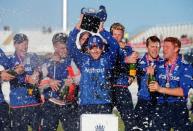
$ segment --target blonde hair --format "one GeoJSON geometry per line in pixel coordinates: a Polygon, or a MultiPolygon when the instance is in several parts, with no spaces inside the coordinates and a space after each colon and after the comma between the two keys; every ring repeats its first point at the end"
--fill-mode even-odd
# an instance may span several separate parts
{"type": "Polygon", "coordinates": [[[113,32],[113,30],[122,30],[124,34],[125,28],[122,24],[118,23],[113,23],[110,28],[111,35],[113,32]]]}

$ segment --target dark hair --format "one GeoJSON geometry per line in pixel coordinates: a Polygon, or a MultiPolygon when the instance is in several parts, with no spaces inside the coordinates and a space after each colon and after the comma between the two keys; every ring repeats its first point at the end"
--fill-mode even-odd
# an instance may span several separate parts
{"type": "Polygon", "coordinates": [[[116,30],[114,29],[119,30],[123,30],[121,31],[125,32],[125,27],[120,23],[113,23],[110,28],[110,33],[113,34],[113,30],[116,30]]]}
{"type": "Polygon", "coordinates": [[[81,33],[79,37],[79,42],[81,38],[86,34],[88,34],[88,38],[92,36],[92,34],[90,32],[86,31],[85,31],[81,33]]]}
{"type": "Polygon", "coordinates": [[[67,34],[63,33],[57,33],[53,36],[52,40],[52,43],[55,44],[55,43],[60,42],[66,44],[68,38],[67,34]]]}
{"type": "Polygon", "coordinates": [[[15,35],[13,39],[14,43],[15,44],[19,44],[23,42],[24,41],[28,41],[28,39],[27,35],[20,33],[19,33],[15,35]]]}
{"type": "Polygon", "coordinates": [[[85,31],[81,33],[79,37],[79,42],[85,34],[88,34],[88,38],[84,41],[85,42],[81,44],[81,50],[82,52],[86,52],[88,49],[88,42],[89,38],[93,35],[89,32],[87,31],[85,31]]]}
{"type": "Polygon", "coordinates": [[[164,42],[171,42],[173,45],[178,47],[179,48],[178,53],[180,50],[181,46],[181,42],[178,38],[174,37],[166,37],[164,40],[164,42]]]}
{"type": "Polygon", "coordinates": [[[147,38],[146,41],[146,46],[147,48],[150,42],[155,42],[153,43],[158,42],[160,47],[161,47],[161,43],[160,39],[156,36],[151,36],[147,38]]]}

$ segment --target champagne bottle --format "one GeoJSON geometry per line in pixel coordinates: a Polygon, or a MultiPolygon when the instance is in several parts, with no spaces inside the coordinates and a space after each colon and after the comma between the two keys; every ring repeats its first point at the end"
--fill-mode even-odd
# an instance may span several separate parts
{"type": "Polygon", "coordinates": [[[193,96],[192,94],[190,98],[192,103],[193,103],[193,96]]]}
{"type": "Polygon", "coordinates": [[[136,76],[136,63],[130,63],[129,66],[129,76],[134,77],[136,76]]]}
{"type": "Polygon", "coordinates": [[[28,95],[33,96],[31,95],[38,96],[39,96],[40,93],[38,89],[38,84],[41,76],[41,72],[37,71],[39,70],[34,70],[34,71],[31,77],[32,77],[33,80],[37,80],[37,82],[33,84],[29,84],[28,89],[28,95]]]}
{"type": "Polygon", "coordinates": [[[152,74],[148,74],[148,85],[153,82],[156,81],[155,76],[152,74]]]}
{"type": "Polygon", "coordinates": [[[11,69],[6,72],[14,76],[17,76],[17,72],[13,69],[11,69]]]}
{"type": "Polygon", "coordinates": [[[30,86],[28,88],[28,95],[32,96],[33,95],[33,91],[34,91],[36,87],[35,84],[30,84],[30,86]]]}
{"type": "Polygon", "coordinates": [[[60,89],[59,96],[61,100],[65,99],[69,92],[69,86],[65,86],[65,85],[60,89]]]}
{"type": "Polygon", "coordinates": [[[27,89],[29,97],[30,96],[40,97],[41,91],[39,89],[37,84],[29,84],[29,85],[27,89]]]}
{"type": "MultiPolygon", "coordinates": [[[[150,98],[153,105],[155,105],[157,103],[156,94],[154,92],[150,92],[149,90],[150,96],[150,98]]],[[[156,81],[156,79],[154,75],[152,74],[148,74],[148,85],[151,83],[156,81]]]]}

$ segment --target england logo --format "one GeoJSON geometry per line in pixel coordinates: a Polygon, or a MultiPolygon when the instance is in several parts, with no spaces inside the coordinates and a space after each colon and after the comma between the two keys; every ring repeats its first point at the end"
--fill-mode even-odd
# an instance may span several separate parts
{"type": "Polygon", "coordinates": [[[95,127],[95,131],[105,131],[105,126],[101,124],[97,124],[95,127]]]}

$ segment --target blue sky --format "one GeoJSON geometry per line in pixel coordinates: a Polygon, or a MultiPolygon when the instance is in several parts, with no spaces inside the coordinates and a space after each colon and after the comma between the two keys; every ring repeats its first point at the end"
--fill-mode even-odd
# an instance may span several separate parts
{"type": "MultiPolygon", "coordinates": [[[[105,27],[108,29],[113,22],[119,22],[125,25],[127,32],[132,35],[144,30],[152,26],[161,25],[176,24],[193,23],[193,0],[68,0],[68,29],[72,29],[78,20],[80,13],[81,8],[84,7],[96,8],[97,9],[99,5],[105,5],[108,15],[107,21],[105,23],[105,27]]],[[[62,28],[62,0],[0,0],[0,29],[2,29],[4,25],[9,25],[13,30],[26,29],[34,29],[42,28],[42,26],[46,26],[46,27],[50,26],[54,29],[58,28],[62,28]]]]}

